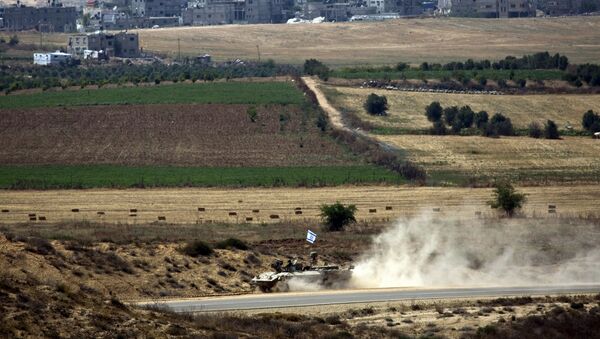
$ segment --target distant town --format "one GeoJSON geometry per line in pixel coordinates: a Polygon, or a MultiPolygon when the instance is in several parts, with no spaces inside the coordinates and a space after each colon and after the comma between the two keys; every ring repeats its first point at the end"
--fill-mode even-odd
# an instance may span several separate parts
{"type": "Polygon", "coordinates": [[[492,18],[502,18],[594,14],[600,9],[600,0],[405,0],[190,0],[63,0],[52,0],[23,3],[17,0],[16,3],[0,5],[0,29],[8,31],[37,30],[43,32],[92,32],[100,30],[124,30],[129,29],[234,24],[286,23],[310,23],[352,21],[369,21],[403,17],[444,16],[492,18]]]}

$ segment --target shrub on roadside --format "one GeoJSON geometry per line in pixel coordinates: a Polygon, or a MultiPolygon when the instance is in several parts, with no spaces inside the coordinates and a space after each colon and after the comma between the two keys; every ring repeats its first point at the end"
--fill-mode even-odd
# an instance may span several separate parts
{"type": "Polygon", "coordinates": [[[182,248],[182,253],[192,257],[206,256],[210,256],[213,252],[212,248],[208,244],[204,242],[199,240],[194,240],[196,241],[189,242],[186,246],[182,248]]]}

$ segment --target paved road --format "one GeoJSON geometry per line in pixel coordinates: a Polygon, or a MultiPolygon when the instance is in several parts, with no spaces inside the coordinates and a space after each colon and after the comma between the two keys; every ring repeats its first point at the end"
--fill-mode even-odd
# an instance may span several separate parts
{"type": "Polygon", "coordinates": [[[139,306],[156,304],[160,306],[165,306],[176,312],[195,312],[228,311],[258,309],[294,307],[358,303],[369,303],[408,300],[465,298],[476,297],[499,297],[570,294],[600,293],[600,284],[588,285],[566,285],[511,287],[446,288],[438,289],[377,289],[290,293],[260,294],[208,298],[188,299],[154,302],[148,302],[138,303],[139,306]]]}

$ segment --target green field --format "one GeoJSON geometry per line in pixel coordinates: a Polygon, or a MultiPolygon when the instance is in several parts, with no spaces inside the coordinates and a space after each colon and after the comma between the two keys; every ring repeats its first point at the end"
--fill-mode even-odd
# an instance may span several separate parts
{"type": "Polygon", "coordinates": [[[173,104],[177,103],[230,104],[301,104],[304,100],[301,91],[297,90],[293,84],[284,82],[214,82],[216,83],[180,84],[149,86],[91,89],[54,91],[40,93],[0,96],[0,109],[63,106],[134,104],[173,104]]]}
{"type": "Polygon", "coordinates": [[[468,70],[458,71],[446,70],[424,71],[416,69],[410,69],[401,71],[374,69],[358,69],[340,69],[332,72],[331,77],[350,79],[430,79],[456,78],[458,75],[472,79],[483,77],[490,80],[499,80],[501,79],[508,80],[513,72],[513,79],[542,80],[561,80],[566,72],[554,69],[548,70],[497,70],[493,69],[477,70],[468,70]]]}
{"type": "Polygon", "coordinates": [[[368,165],[307,167],[250,167],[246,168],[176,167],[131,167],[106,165],[64,166],[0,166],[0,189],[56,189],[113,187],[117,188],[140,187],[210,187],[221,186],[238,187],[261,186],[265,187],[284,186],[300,187],[331,186],[347,184],[372,184],[376,183],[397,184],[403,183],[404,179],[397,174],[382,168],[368,165]]]}

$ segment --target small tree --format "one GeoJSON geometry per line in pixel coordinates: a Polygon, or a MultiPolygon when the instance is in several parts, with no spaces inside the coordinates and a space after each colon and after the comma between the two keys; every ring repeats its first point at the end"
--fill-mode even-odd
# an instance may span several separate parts
{"type": "Polygon", "coordinates": [[[443,109],[439,102],[435,101],[426,107],[426,115],[428,120],[432,122],[436,122],[441,120],[443,109]]]}
{"type": "Polygon", "coordinates": [[[556,124],[552,120],[548,120],[545,126],[544,135],[546,139],[560,139],[560,137],[558,129],[556,124]]]}
{"type": "Polygon", "coordinates": [[[8,43],[10,46],[14,46],[18,44],[19,44],[19,39],[17,35],[12,35],[14,36],[11,36],[8,43]]]}
{"type": "Polygon", "coordinates": [[[591,127],[598,121],[600,121],[600,116],[592,110],[589,110],[583,115],[582,120],[582,125],[585,130],[591,131],[591,127]]]}
{"type": "Polygon", "coordinates": [[[247,110],[247,114],[250,119],[250,120],[252,123],[256,122],[258,115],[256,107],[252,106],[249,106],[247,110]]]}
{"type": "Polygon", "coordinates": [[[458,114],[458,107],[454,106],[450,106],[452,107],[445,107],[443,111],[444,119],[447,125],[452,126],[456,117],[458,114]]]}
{"type": "Polygon", "coordinates": [[[321,213],[320,215],[325,226],[327,231],[343,231],[345,226],[351,223],[356,222],[355,216],[354,215],[357,209],[355,205],[351,205],[345,206],[337,201],[335,204],[329,205],[323,205],[320,207],[321,213]]]}
{"type": "Polygon", "coordinates": [[[445,135],[447,134],[447,130],[446,127],[442,121],[441,120],[439,121],[434,122],[432,128],[430,129],[430,133],[433,135],[445,135]]]}
{"type": "Polygon", "coordinates": [[[316,125],[322,132],[325,132],[327,129],[328,125],[328,121],[326,117],[323,113],[320,113],[317,118],[316,125]]]}
{"type": "Polygon", "coordinates": [[[406,70],[407,68],[408,70],[408,64],[403,62],[399,62],[396,66],[396,70],[401,72],[402,71],[406,70]]]}
{"type": "Polygon", "coordinates": [[[483,128],[487,123],[489,119],[488,113],[485,111],[481,111],[477,113],[476,113],[474,117],[474,122],[477,128],[483,128]]]}
{"type": "Polygon", "coordinates": [[[493,195],[493,200],[488,202],[492,208],[497,209],[502,209],[508,217],[512,217],[516,210],[520,209],[526,201],[526,194],[516,192],[514,188],[510,183],[506,182],[500,182],[495,184],[495,189],[493,195]]]}
{"type": "Polygon", "coordinates": [[[325,81],[327,81],[329,77],[330,69],[324,64],[318,60],[316,59],[307,59],[309,60],[305,60],[304,67],[304,73],[305,73],[309,75],[316,75],[321,79],[325,81]]]}
{"type": "Polygon", "coordinates": [[[384,96],[380,96],[372,93],[368,96],[364,106],[365,110],[370,114],[375,115],[385,115],[385,112],[388,108],[387,98],[384,96]]]}
{"type": "Polygon", "coordinates": [[[530,137],[532,138],[536,138],[536,139],[541,137],[543,133],[540,124],[536,122],[533,122],[529,124],[528,131],[530,137]]]}

